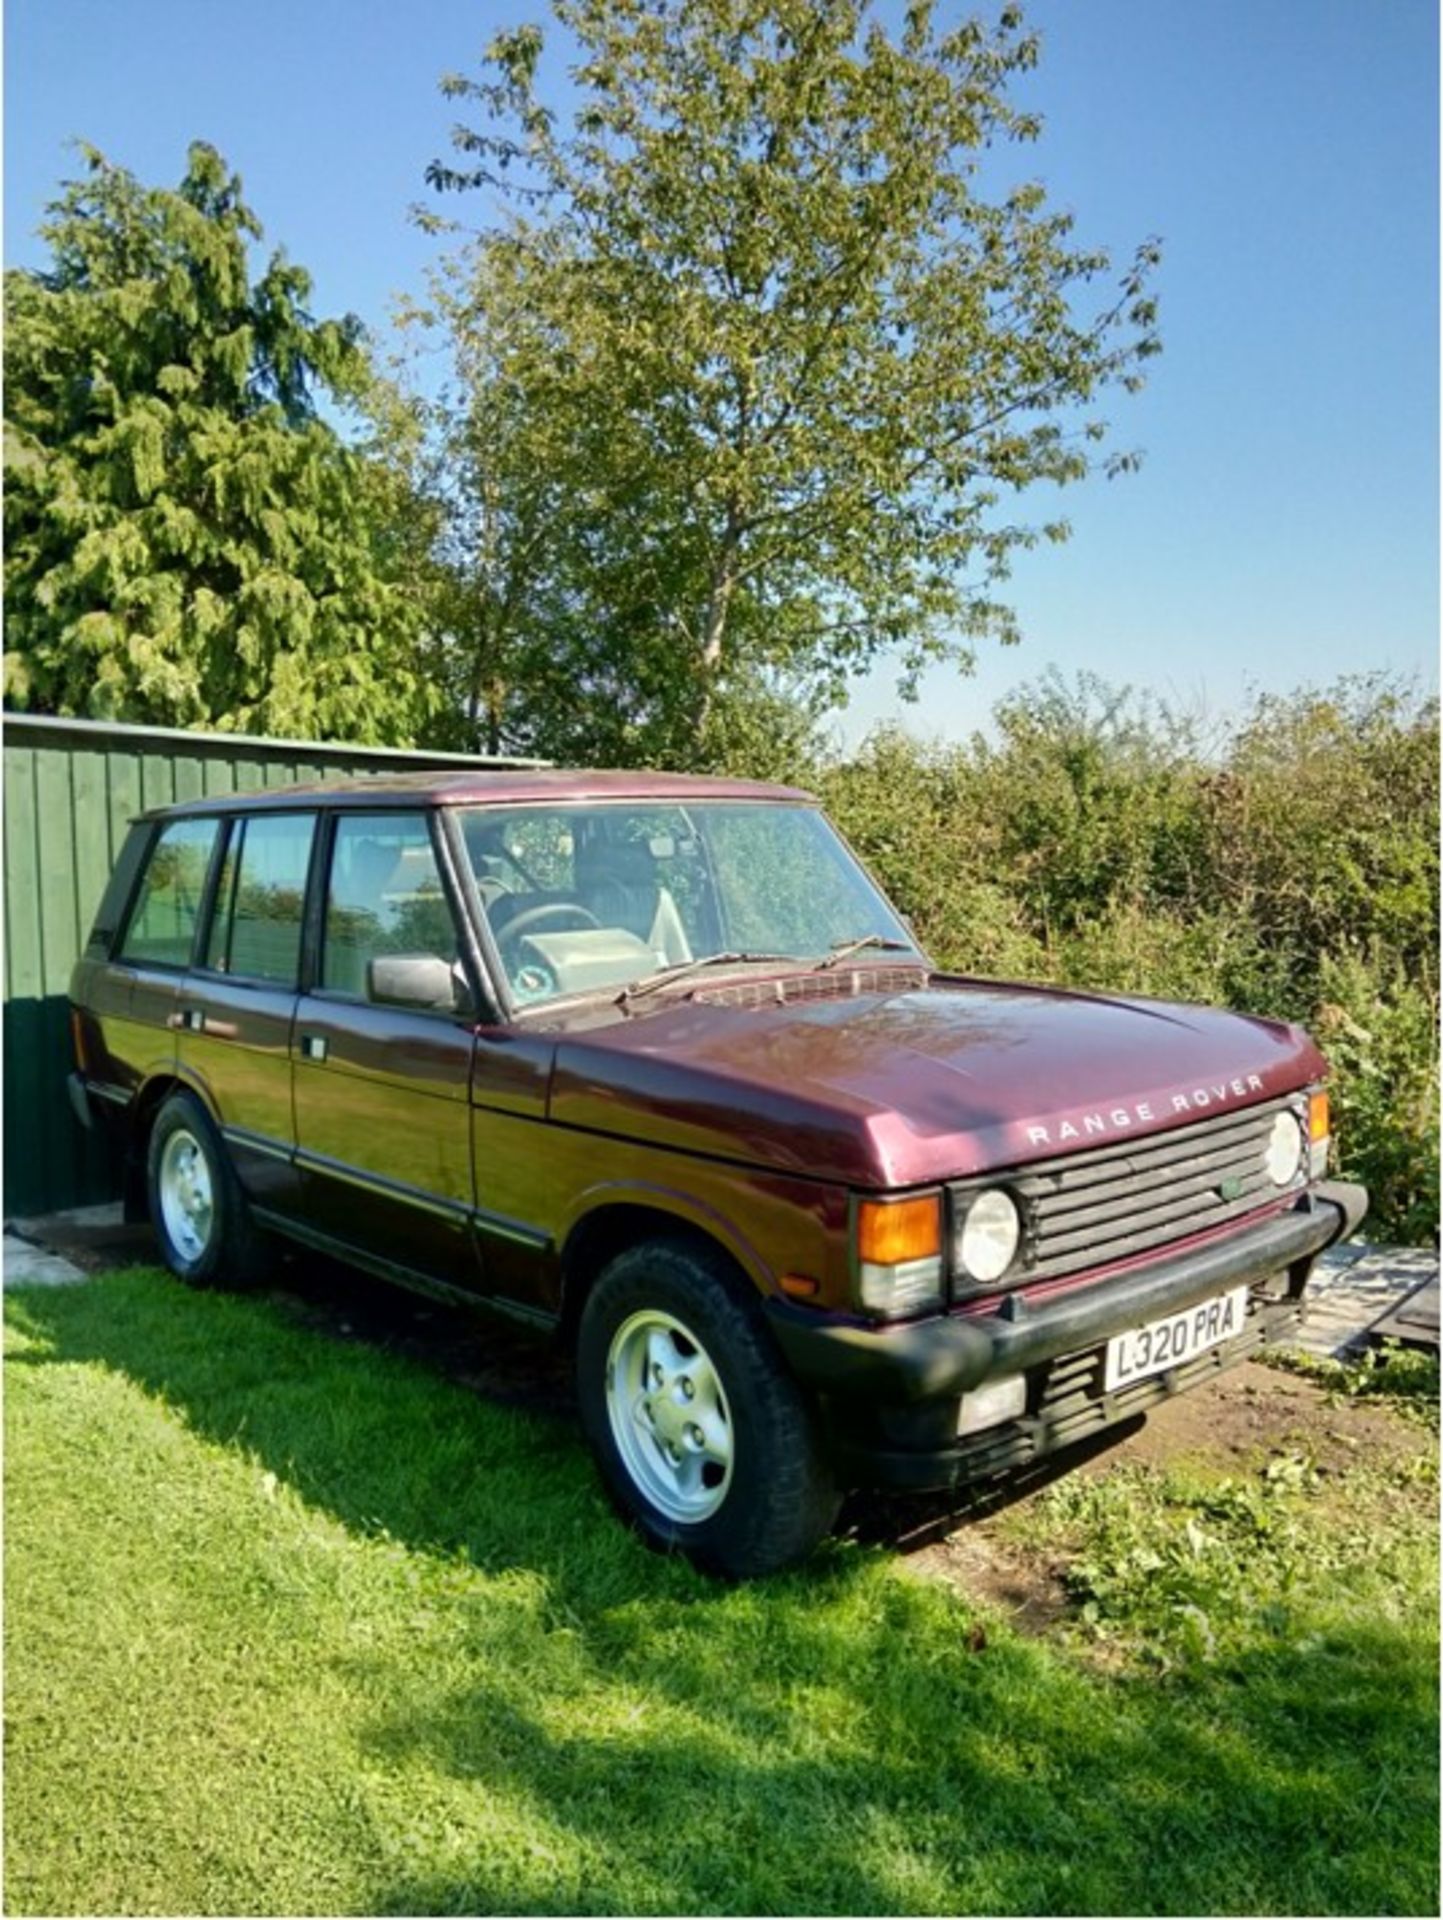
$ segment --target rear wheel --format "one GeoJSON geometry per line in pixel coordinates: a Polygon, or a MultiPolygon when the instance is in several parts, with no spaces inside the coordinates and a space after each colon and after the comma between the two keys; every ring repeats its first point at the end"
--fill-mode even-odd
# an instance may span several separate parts
{"type": "Polygon", "coordinates": [[[150,1216],[162,1257],[173,1272],[192,1285],[251,1287],[264,1281],[268,1267],[266,1240],[254,1223],[232,1165],[213,1124],[197,1096],[181,1090],[166,1097],[157,1114],[147,1142],[147,1185],[150,1216]]]}
{"type": "Polygon", "coordinates": [[[596,1282],[583,1311],[578,1344],[578,1392],[584,1425],[612,1500],[653,1546],[684,1552],[704,1569],[733,1579],[762,1575],[803,1558],[831,1528],[839,1495],[826,1463],[812,1409],[778,1356],[752,1290],[722,1258],[686,1241],[657,1241],[632,1248],[611,1262],[596,1282]]]}

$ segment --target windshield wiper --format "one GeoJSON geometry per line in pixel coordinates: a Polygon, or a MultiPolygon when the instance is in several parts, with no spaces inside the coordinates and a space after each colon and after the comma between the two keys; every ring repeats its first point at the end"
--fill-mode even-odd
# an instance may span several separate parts
{"type": "Polygon", "coordinates": [[[877,948],[895,951],[916,951],[908,943],[875,933],[869,933],[864,935],[834,943],[828,954],[821,957],[811,965],[813,971],[827,970],[837,966],[856,953],[866,948],[877,948]]]}
{"type": "Polygon", "coordinates": [[[616,1005],[622,1005],[693,973],[715,966],[751,963],[771,963],[784,962],[796,965],[806,965],[797,955],[739,950],[729,950],[674,964],[623,987],[616,999],[616,1005]]]}

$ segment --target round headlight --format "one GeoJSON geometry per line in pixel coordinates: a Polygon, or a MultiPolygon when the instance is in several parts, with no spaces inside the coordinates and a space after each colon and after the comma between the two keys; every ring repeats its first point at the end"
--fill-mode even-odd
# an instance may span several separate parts
{"type": "Polygon", "coordinates": [[[1299,1172],[1307,1144],[1304,1130],[1297,1116],[1290,1111],[1283,1111],[1276,1116],[1268,1139],[1265,1162],[1268,1175],[1274,1186],[1284,1186],[1290,1183],[1299,1172]]]}
{"type": "Polygon", "coordinates": [[[958,1243],[958,1256],[970,1278],[985,1282],[997,1280],[1007,1271],[1017,1253],[1021,1232],[1021,1220],[1016,1205],[1008,1193],[1001,1189],[987,1189],[972,1201],[965,1217],[958,1243]]]}

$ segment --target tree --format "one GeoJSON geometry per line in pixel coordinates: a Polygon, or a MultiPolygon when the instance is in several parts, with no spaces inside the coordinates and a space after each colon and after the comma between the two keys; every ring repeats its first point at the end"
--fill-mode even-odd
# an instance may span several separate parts
{"type": "Polygon", "coordinates": [[[1104,293],[1108,255],[1073,244],[1070,215],[1052,210],[1036,183],[1001,184],[1000,146],[1034,139],[1039,124],[1007,96],[1039,51],[1011,5],[990,29],[973,20],[942,31],[929,0],[914,0],[892,33],[855,0],[554,0],[554,16],[578,48],[575,109],[563,124],[537,90],[544,36],[532,25],[499,34],[479,79],[453,74],[442,88],[480,114],[454,132],[455,160],[429,169],[438,190],[488,189],[502,210],[456,262],[433,311],[454,337],[464,404],[453,427],[469,452],[455,479],[479,531],[465,571],[485,615],[472,655],[488,685],[493,734],[546,748],[551,687],[565,689],[564,730],[624,755],[713,758],[721,709],[736,691],[808,689],[824,705],[883,654],[895,654],[908,687],[929,658],[967,662],[978,634],[1015,638],[1015,619],[995,593],[1017,549],[1068,530],[1018,518],[1014,499],[1040,480],[1064,484],[1133,457],[1101,452],[1107,428],[1089,409],[1109,385],[1133,388],[1156,345],[1148,243],[1104,293]],[[525,624],[507,624],[505,608],[525,604],[525,624]]]}
{"type": "Polygon", "coordinates": [[[247,251],[263,232],[219,154],[197,143],[178,190],[151,190],[89,148],[85,178],[66,184],[42,231],[53,255],[47,271],[7,273],[5,360],[6,702],[32,710],[186,726],[408,743],[428,706],[412,657],[422,608],[396,562],[392,484],[317,414],[319,395],[338,407],[357,404],[374,384],[357,322],[312,319],[309,276],[277,252],[253,281],[247,251]]]}

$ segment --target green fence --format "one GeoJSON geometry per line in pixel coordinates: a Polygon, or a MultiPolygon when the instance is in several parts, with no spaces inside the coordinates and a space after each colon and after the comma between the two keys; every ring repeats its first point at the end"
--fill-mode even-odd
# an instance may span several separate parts
{"type": "Polygon", "coordinates": [[[4,729],[4,1072],[5,1076],[4,1209],[8,1219],[114,1198],[119,1185],[101,1141],[85,1133],[72,1115],[64,1087],[71,1060],[66,993],[72,966],[84,944],[107,877],[130,820],[143,809],[172,802],[358,773],[509,764],[459,756],[5,715],[4,729]]]}

